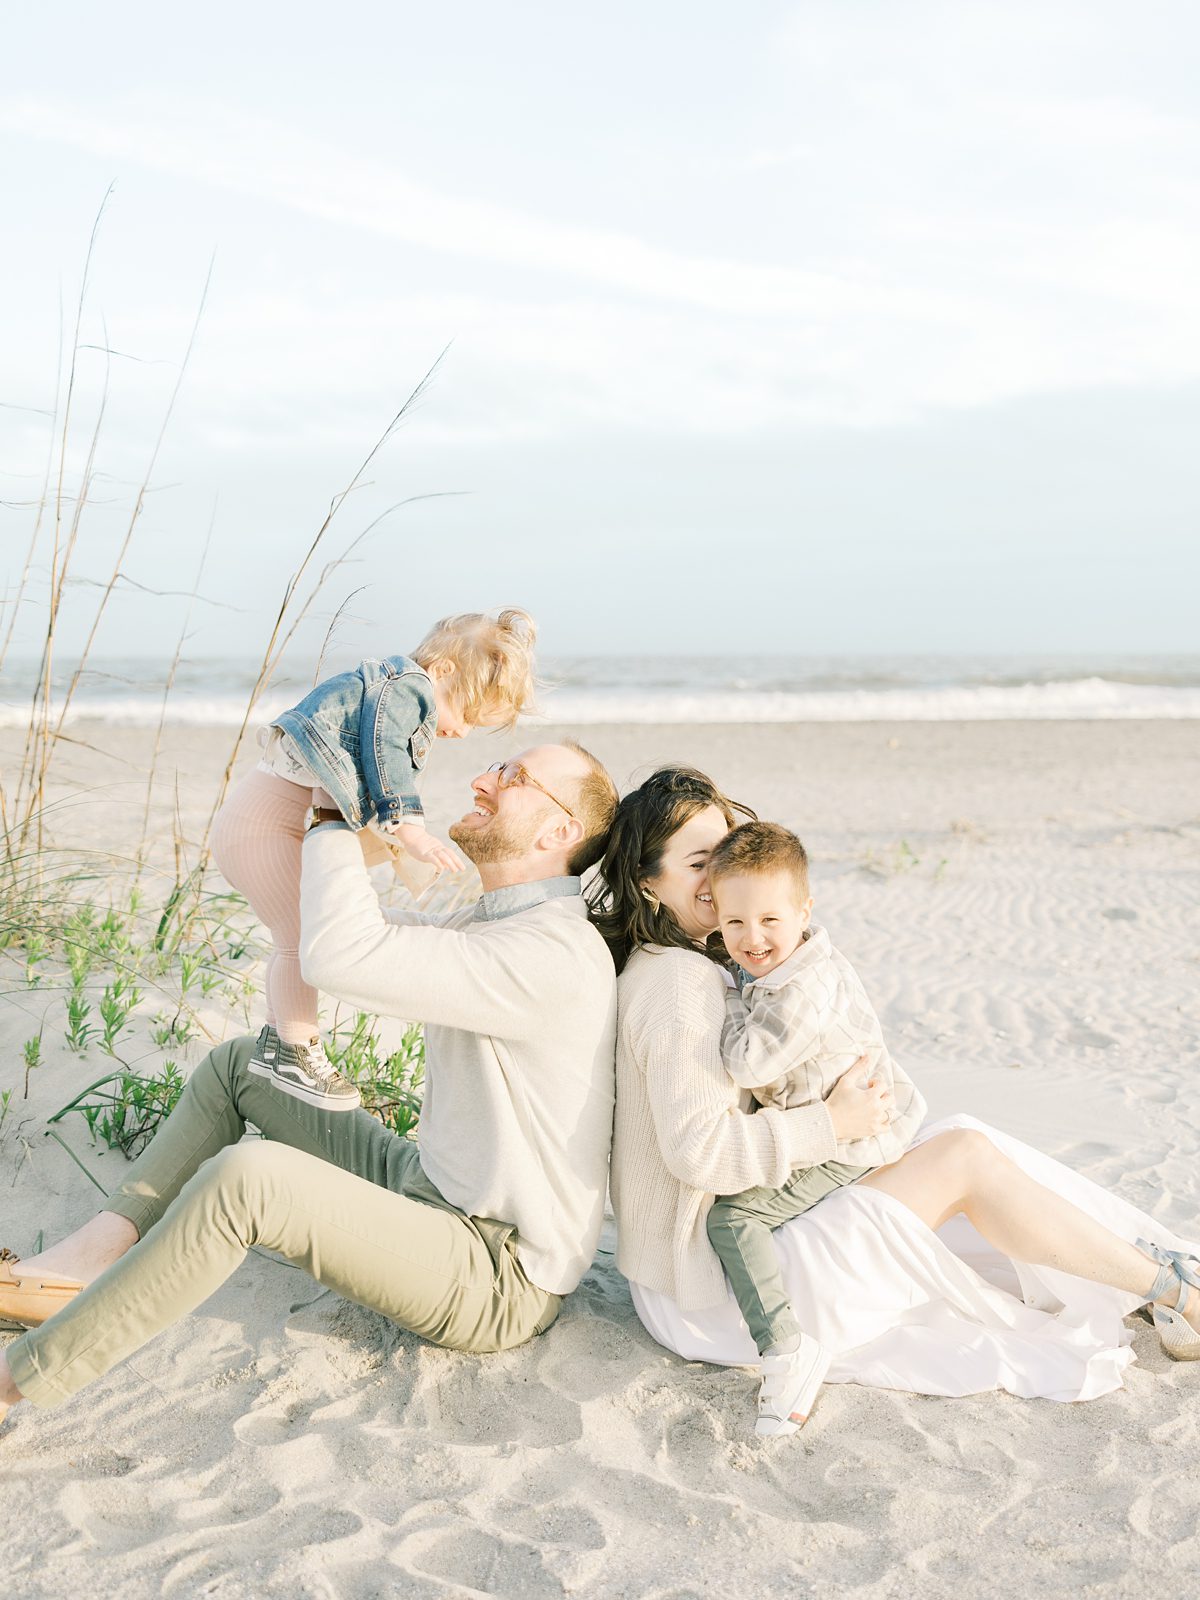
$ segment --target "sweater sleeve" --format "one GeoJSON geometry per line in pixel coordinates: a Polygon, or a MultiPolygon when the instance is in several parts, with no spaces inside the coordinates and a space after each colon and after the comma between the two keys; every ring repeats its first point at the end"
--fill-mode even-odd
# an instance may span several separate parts
{"type": "Polygon", "coordinates": [[[448,919],[447,914],[424,913],[412,908],[381,907],[382,917],[388,925],[400,927],[442,927],[448,919]]]}
{"type": "Polygon", "coordinates": [[[741,1110],[733,1087],[722,1063],[719,1042],[724,998],[718,975],[710,968],[708,975],[689,962],[674,961],[676,990],[671,1003],[654,1005],[651,1023],[632,1044],[643,1067],[657,1139],[666,1167],[679,1181],[709,1194],[732,1194],[759,1185],[779,1187],[796,1167],[820,1164],[835,1157],[837,1147],[828,1110],[823,1103],[786,1110],[771,1108],[752,1113],[741,1110]]]}
{"type": "Polygon", "coordinates": [[[355,836],[344,828],[313,829],[304,842],[302,862],[300,961],[305,981],[360,1009],[415,1022],[439,1024],[506,1039],[531,1038],[558,995],[568,1007],[580,979],[569,949],[537,926],[521,926],[522,918],[511,919],[500,935],[462,932],[449,926],[407,921],[392,924],[384,914],[371,886],[355,836]]]}
{"type": "Polygon", "coordinates": [[[777,1082],[802,1063],[819,1054],[822,1020],[821,1010],[803,984],[793,981],[774,989],[763,989],[752,983],[742,992],[731,989],[726,994],[726,1012],[721,1037],[722,1060],[731,1078],[742,1087],[759,1090],[777,1082]]]}

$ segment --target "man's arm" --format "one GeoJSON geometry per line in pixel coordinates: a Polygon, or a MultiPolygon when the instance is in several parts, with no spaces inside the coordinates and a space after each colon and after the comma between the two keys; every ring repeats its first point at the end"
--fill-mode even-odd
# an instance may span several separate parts
{"type": "Polygon", "coordinates": [[[408,927],[442,927],[448,922],[455,913],[426,913],[410,907],[381,907],[380,911],[382,918],[389,926],[408,927]]]}
{"type": "Polygon", "coordinates": [[[513,1040],[534,1035],[560,990],[565,1003],[579,977],[569,952],[538,928],[521,928],[517,918],[502,938],[463,933],[448,927],[411,922],[391,923],[384,914],[371,885],[355,835],[343,827],[319,827],[309,834],[303,846],[301,901],[301,968],[307,982],[360,1009],[409,1021],[439,1024],[513,1040]]]}

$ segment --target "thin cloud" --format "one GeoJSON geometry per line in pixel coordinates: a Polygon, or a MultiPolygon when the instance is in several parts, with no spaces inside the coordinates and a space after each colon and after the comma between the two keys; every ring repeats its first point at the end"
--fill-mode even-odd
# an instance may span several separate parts
{"type": "MultiPolygon", "coordinates": [[[[1033,393],[1186,383],[1200,377],[1200,229],[1187,159],[1197,128],[1188,118],[1110,96],[1025,96],[958,83],[916,54],[907,91],[850,85],[836,125],[814,112],[806,140],[725,152],[714,168],[727,196],[743,171],[753,204],[787,208],[800,219],[792,230],[763,228],[777,254],[813,255],[823,270],[689,255],[618,230],[572,226],[492,201],[435,192],[373,156],[365,160],[277,123],[194,102],[89,107],[29,95],[0,109],[0,129],[258,200],[385,241],[357,252],[341,293],[295,259],[284,276],[219,285],[188,390],[222,450],[317,426],[357,429],[387,403],[391,373],[414,369],[450,336],[458,341],[433,413],[414,424],[440,439],[540,438],[607,424],[677,433],[910,423],[929,412],[983,406],[1033,393]],[[829,173],[812,215],[802,205],[823,150],[829,173]],[[1112,180],[1124,199],[1067,182],[1073,161],[1084,178],[1112,180]],[[452,257],[461,291],[433,290],[444,263],[452,257]],[[1057,162],[1053,184],[1041,195],[1028,174],[1057,162]],[[228,425],[252,394],[254,419],[228,425]]],[[[123,348],[159,352],[175,342],[180,309],[147,280],[119,320],[123,348]]]]}
{"type": "Polygon", "coordinates": [[[914,288],[895,288],[875,278],[860,283],[847,276],[680,255],[618,231],[572,227],[486,201],[437,193],[388,168],[314,141],[293,129],[209,107],[151,109],[139,116],[122,107],[118,119],[51,100],[30,97],[13,99],[0,113],[0,128],[259,198],[307,214],[435,250],[605,285],[629,294],[736,315],[829,315],[873,308],[953,320],[955,299],[914,288]]]}

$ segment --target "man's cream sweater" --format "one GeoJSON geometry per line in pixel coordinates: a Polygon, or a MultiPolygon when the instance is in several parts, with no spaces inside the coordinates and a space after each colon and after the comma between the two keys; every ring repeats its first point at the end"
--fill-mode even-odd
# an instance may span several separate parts
{"type": "Polygon", "coordinates": [[[706,956],[686,950],[645,948],[633,952],[618,982],[617,1092],[610,1183],[618,1230],[617,1265],[629,1280],[672,1296],[683,1311],[719,1303],[725,1295],[722,1266],[706,1237],[706,1217],[715,1195],[737,1193],[754,1186],[780,1187],[794,1169],[834,1159],[837,1142],[825,1103],[790,1110],[755,1108],[750,1094],[734,1085],[722,1064],[720,1042],[727,988],[723,974],[706,956]]]}
{"type": "Polygon", "coordinates": [[[472,905],[442,918],[382,910],[366,873],[358,837],[346,827],[320,827],[307,836],[303,853],[301,962],[306,981],[357,1008],[426,1024],[426,1082],[419,1132],[420,1165],[443,1196],[462,1212],[515,1224],[518,1256],[531,1282],[555,1294],[570,1293],[592,1262],[601,1227],[613,1114],[615,979],[611,958],[578,893],[562,894],[492,920],[478,920],[472,905]]]}

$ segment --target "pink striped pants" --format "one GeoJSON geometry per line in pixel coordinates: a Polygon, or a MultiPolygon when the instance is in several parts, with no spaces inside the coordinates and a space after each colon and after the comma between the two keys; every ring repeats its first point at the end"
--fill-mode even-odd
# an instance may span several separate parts
{"type": "Polygon", "coordinates": [[[318,1033],[318,993],[302,978],[299,960],[301,849],[314,790],[256,769],[234,787],[217,815],[210,841],[216,865],[231,886],[241,892],[271,935],[273,946],[265,974],[266,1016],[286,1043],[305,1043],[318,1033]]]}

